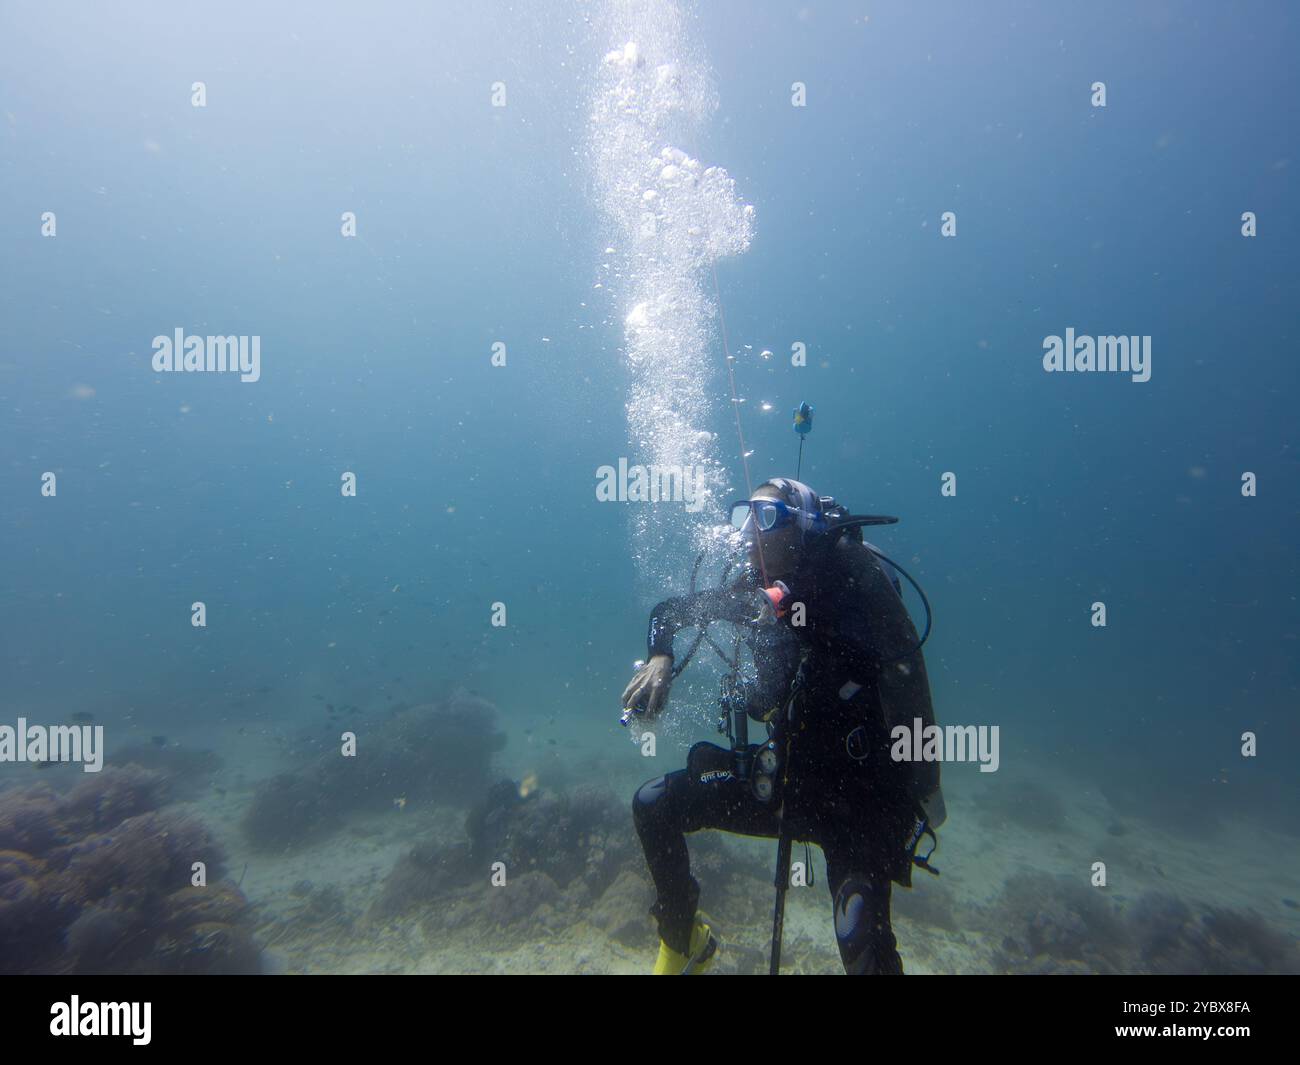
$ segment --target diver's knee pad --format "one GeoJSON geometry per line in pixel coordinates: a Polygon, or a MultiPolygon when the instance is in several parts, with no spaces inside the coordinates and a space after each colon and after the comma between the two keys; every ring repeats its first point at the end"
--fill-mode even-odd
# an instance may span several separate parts
{"type": "Polygon", "coordinates": [[[890,893],[888,880],[881,883],[851,878],[841,885],[834,898],[834,920],[837,942],[846,972],[853,974],[901,975],[903,971],[890,921],[890,893]]]}
{"type": "Polygon", "coordinates": [[[635,793],[632,804],[634,820],[637,824],[641,824],[653,818],[657,810],[662,808],[667,790],[667,776],[660,776],[642,785],[635,793]]]}

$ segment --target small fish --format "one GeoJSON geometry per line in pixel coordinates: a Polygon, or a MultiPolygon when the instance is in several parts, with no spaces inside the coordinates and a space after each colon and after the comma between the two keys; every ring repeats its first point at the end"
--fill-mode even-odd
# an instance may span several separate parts
{"type": "Polygon", "coordinates": [[[155,735],[151,737],[151,742],[155,745],[161,747],[166,746],[167,742],[167,737],[164,735],[155,735]]]}
{"type": "Polygon", "coordinates": [[[50,760],[33,762],[34,768],[41,770],[50,768],[58,764],[58,762],[50,760]]]}
{"type": "Polygon", "coordinates": [[[333,704],[327,703],[325,704],[327,711],[334,712],[335,708],[333,704]]]}
{"type": "Polygon", "coordinates": [[[94,714],[87,712],[77,712],[72,715],[71,718],[74,722],[83,723],[88,723],[94,720],[94,714]]]}

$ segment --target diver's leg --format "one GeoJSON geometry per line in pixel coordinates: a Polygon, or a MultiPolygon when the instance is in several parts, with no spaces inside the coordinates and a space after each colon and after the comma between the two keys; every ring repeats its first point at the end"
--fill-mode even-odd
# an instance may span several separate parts
{"type": "Polygon", "coordinates": [[[902,975],[903,969],[891,923],[891,880],[883,870],[872,868],[868,849],[858,841],[849,840],[833,843],[826,847],[828,881],[833,901],[834,925],[838,947],[846,972],[852,975],[902,975]]]}
{"type": "Polygon", "coordinates": [[[775,836],[777,827],[775,812],[755,799],[744,784],[731,778],[732,752],[710,744],[698,744],[689,752],[687,769],[676,771],[646,783],[637,792],[633,802],[634,819],[658,898],[651,912],[658,920],[661,939],[672,949],[686,954],[698,904],[700,886],[691,875],[685,834],[708,828],[759,836],[775,836]]]}
{"type": "Polygon", "coordinates": [[[699,896],[699,885],[690,874],[688,852],[685,838],[687,811],[692,801],[686,781],[686,770],[680,770],[649,781],[638,789],[633,801],[634,822],[657,893],[657,900],[651,912],[657,919],[661,939],[677,953],[686,954],[699,896]]]}

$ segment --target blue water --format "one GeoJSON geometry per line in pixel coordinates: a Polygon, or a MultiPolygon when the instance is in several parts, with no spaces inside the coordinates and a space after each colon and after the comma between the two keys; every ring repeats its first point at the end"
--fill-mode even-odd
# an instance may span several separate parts
{"type": "MultiPolygon", "coordinates": [[[[11,3],[0,12],[0,410],[2,721],[92,712],[121,743],[163,733],[219,748],[232,729],[311,723],[316,692],[338,701],[427,700],[464,685],[500,707],[511,767],[526,768],[512,716],[549,719],[554,737],[606,756],[614,778],[646,776],[617,727],[619,700],[655,600],[685,589],[692,552],[653,561],[680,579],[656,587],[638,567],[629,505],[595,501],[596,467],[640,455],[628,438],[627,291],[600,269],[611,236],[592,185],[586,123],[607,34],[589,4],[343,7],[144,4],[106,10],[11,3]],[[151,339],[175,330],[261,336],[261,380],[151,370],[151,339]],[[342,212],[356,212],[358,239],[340,236],[342,212]],[[207,628],[190,625],[192,602],[207,603],[207,628]],[[191,107],[192,82],[206,82],[207,107],[191,107]],[[357,497],[340,496],[343,472],[357,473],[357,497]],[[495,81],[506,83],[508,106],[489,105],[495,81]],[[57,474],[57,497],[41,497],[44,472],[57,474]]],[[[1295,435],[1297,248],[1297,14],[1285,4],[1099,4],[1073,10],[1025,3],[771,6],[706,3],[687,17],[691,43],[710,63],[720,106],[683,148],[727,170],[756,216],[752,248],[717,265],[753,479],[793,474],[797,445],[788,414],[803,399],[817,407],[801,477],[854,509],[902,516],[872,539],[924,584],[936,614],[926,653],[939,721],[1001,725],[1004,765],[1067,773],[1189,820],[1227,818],[1297,834],[1299,469],[1295,435]],[[1043,372],[1042,339],[1065,332],[1152,336],[1152,379],[1043,372]],[[957,213],[957,237],[939,236],[942,212],[957,213]],[[1240,756],[1244,731],[1258,733],[1258,757],[1240,756]],[[1259,236],[1240,235],[1242,212],[1258,215],[1259,236]],[[1258,475],[1258,496],[1242,498],[1242,472],[1258,475]],[[789,366],[793,343],[807,345],[808,367],[789,366]],[[1092,82],[1106,82],[1107,106],[1090,106],[1092,82]],[[794,81],[807,83],[807,107],[790,106],[794,81]],[[1106,628],[1089,624],[1094,601],[1106,602],[1106,628]],[[943,473],[956,473],[956,497],[940,495],[943,473]]],[[[706,423],[736,496],[745,488],[717,319],[710,318],[711,358],[695,367],[714,399],[706,423]]],[[[712,679],[682,690],[677,746],[712,732],[712,679]]],[[[1261,910],[1296,890],[1295,879],[1260,893],[1261,910]]],[[[978,776],[958,766],[944,779],[951,796],[978,776]]]]}

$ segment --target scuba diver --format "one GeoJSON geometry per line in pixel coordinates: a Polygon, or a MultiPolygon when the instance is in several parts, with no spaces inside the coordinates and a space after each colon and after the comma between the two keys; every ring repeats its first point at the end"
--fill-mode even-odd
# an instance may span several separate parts
{"type": "Polygon", "coordinates": [[[723,687],[723,711],[731,725],[732,749],[705,742],[691,747],[686,767],[647,782],[634,795],[634,820],[658,896],[653,908],[661,939],[655,974],[700,973],[717,953],[718,937],[698,906],[700,887],[691,874],[686,835],[707,828],[779,840],[771,972],[777,972],[791,841],[817,844],[825,854],[837,944],[849,974],[902,974],[890,916],[891,883],[910,887],[913,863],[935,873],[916,846],[945,820],[938,763],[895,761],[890,757],[891,728],[934,724],[922,646],[927,635],[919,637],[903,602],[896,570],[907,575],[862,539],[862,525],[894,523],[895,517],[858,517],[796,480],[777,477],[732,507],[732,524],[746,544],[748,560],[736,581],[663,601],[651,613],[647,659],[623,692],[624,723],[652,721],[667,703],[674,671],[674,637],[683,629],[719,621],[735,626],[737,652],[723,687]],[[767,742],[748,744],[747,721],[766,724],[767,742]],[[739,666],[742,641],[754,660],[753,676],[742,679],[739,666]]]}

